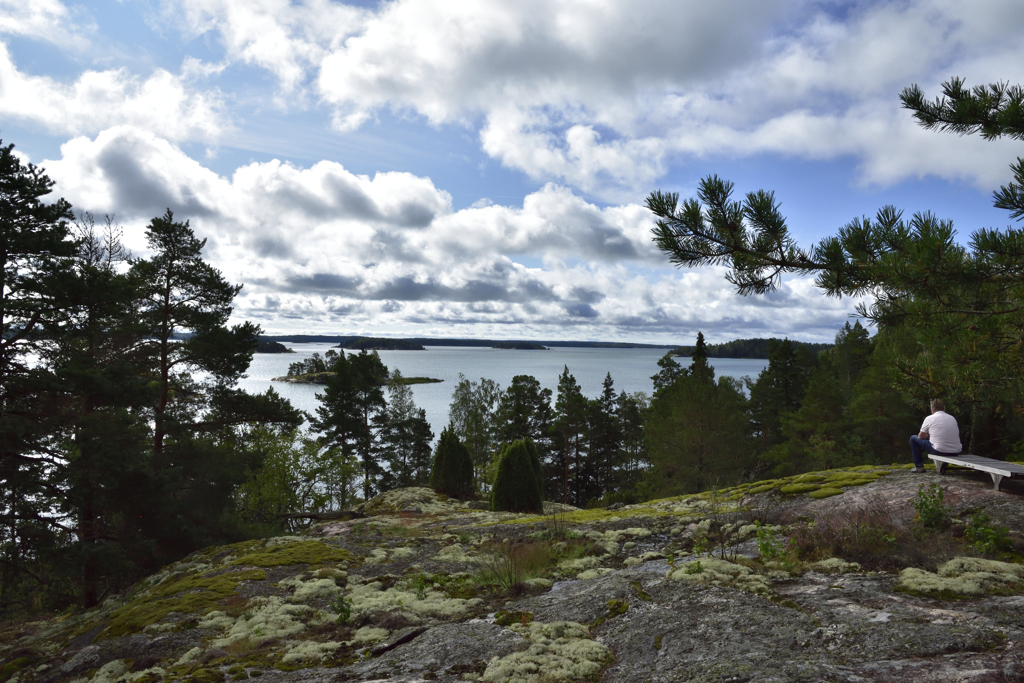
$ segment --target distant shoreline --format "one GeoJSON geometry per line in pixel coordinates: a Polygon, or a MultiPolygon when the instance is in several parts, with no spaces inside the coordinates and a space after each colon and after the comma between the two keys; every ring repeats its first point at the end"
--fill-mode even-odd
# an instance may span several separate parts
{"type": "Polygon", "coordinates": [[[417,345],[422,347],[437,346],[493,347],[497,344],[529,344],[547,347],[592,348],[628,348],[673,349],[679,348],[679,344],[649,344],[625,342],[518,340],[475,339],[457,338],[372,338],[360,335],[262,335],[259,339],[269,341],[299,343],[329,343],[346,348],[363,348],[359,346],[351,346],[363,341],[383,342],[406,346],[417,345]]]}

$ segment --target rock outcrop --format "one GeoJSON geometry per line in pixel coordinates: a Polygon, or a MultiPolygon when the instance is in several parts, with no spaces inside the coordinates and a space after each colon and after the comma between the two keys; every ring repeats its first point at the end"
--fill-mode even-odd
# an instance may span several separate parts
{"type": "Polygon", "coordinates": [[[1024,538],[1024,485],[1013,481],[997,494],[979,475],[913,475],[901,467],[861,467],[610,509],[584,510],[549,503],[538,516],[487,512],[480,504],[446,499],[427,489],[403,489],[385,494],[361,506],[362,518],[324,523],[300,535],[251,541],[197,552],[92,611],[10,627],[0,635],[0,680],[9,683],[126,683],[258,681],[485,681],[489,682],[596,681],[901,681],[1024,681],[1024,538]],[[914,528],[912,503],[921,483],[942,483],[954,526],[916,566],[870,567],[844,557],[798,558],[785,542],[803,520],[857,518],[853,511],[873,505],[930,544],[928,533],[914,528]],[[978,511],[1011,530],[1002,549],[984,556],[959,539],[957,522],[978,511]]]}

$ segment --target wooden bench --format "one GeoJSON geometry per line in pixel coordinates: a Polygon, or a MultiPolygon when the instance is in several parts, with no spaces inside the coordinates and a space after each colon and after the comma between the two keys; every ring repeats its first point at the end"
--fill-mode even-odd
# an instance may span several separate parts
{"type": "Polygon", "coordinates": [[[940,475],[944,473],[949,465],[960,466],[986,472],[991,476],[995,490],[999,491],[1003,478],[1024,477],[1024,465],[996,460],[991,458],[973,455],[961,455],[953,456],[928,454],[928,457],[936,463],[937,471],[940,475]]]}

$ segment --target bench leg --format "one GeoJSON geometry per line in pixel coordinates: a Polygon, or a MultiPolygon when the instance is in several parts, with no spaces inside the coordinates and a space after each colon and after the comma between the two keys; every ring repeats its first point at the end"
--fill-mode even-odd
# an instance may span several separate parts
{"type": "Polygon", "coordinates": [[[1004,477],[1003,475],[999,475],[994,473],[990,473],[993,481],[995,491],[1000,491],[1001,483],[1004,477]]]}
{"type": "Polygon", "coordinates": [[[948,463],[940,461],[935,461],[937,473],[941,475],[944,474],[948,466],[948,463]]]}

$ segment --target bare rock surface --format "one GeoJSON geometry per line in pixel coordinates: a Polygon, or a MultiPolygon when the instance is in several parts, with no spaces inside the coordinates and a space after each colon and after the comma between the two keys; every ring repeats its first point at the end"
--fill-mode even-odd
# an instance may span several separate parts
{"type": "MultiPolygon", "coordinates": [[[[216,683],[251,679],[264,683],[348,681],[512,681],[526,683],[585,680],[769,683],[789,681],[990,683],[1024,680],[1024,580],[1013,579],[1024,548],[1024,483],[1012,482],[996,493],[987,478],[967,473],[914,475],[899,467],[818,474],[704,494],[596,511],[549,505],[547,518],[486,512],[471,502],[448,500],[424,488],[393,491],[361,507],[367,518],[321,524],[298,536],[258,540],[198,552],[139,584],[129,597],[110,599],[103,607],[67,617],[18,624],[0,632],[0,675],[5,683],[216,683]],[[907,588],[899,568],[873,572],[844,560],[773,562],[759,557],[753,517],[773,517],[773,533],[783,540],[800,521],[842,518],[855,509],[884,508],[898,524],[912,526],[918,486],[941,483],[954,527],[935,555],[915,568],[940,578],[944,561],[969,550],[956,534],[968,515],[984,511],[995,524],[1008,527],[1011,547],[998,557],[1007,576],[980,592],[965,596],[907,588]],[[513,556],[530,565],[529,581],[509,587],[499,580],[513,556]],[[826,497],[776,494],[775,489],[815,481],[829,490],[826,497]],[[698,540],[718,527],[721,543],[707,547],[698,540]]],[[[975,561],[984,570],[996,557],[975,561]]]]}

